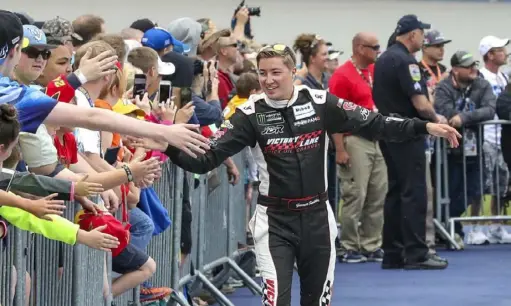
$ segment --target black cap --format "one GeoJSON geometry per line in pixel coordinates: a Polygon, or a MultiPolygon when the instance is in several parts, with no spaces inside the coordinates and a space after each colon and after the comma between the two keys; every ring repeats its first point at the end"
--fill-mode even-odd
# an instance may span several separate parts
{"type": "Polygon", "coordinates": [[[406,15],[400,18],[397,25],[395,32],[397,36],[404,34],[405,34],[417,29],[430,29],[432,25],[425,23],[421,22],[416,15],[409,14],[411,15],[406,15]]]}
{"type": "Polygon", "coordinates": [[[146,31],[155,27],[157,25],[149,19],[147,18],[143,18],[145,19],[140,19],[133,22],[130,27],[131,28],[139,30],[145,33],[146,31]]]}
{"type": "Polygon", "coordinates": [[[4,10],[0,10],[0,65],[3,64],[9,53],[16,45],[21,43],[23,38],[23,26],[20,20],[14,13],[4,10]]]}
{"type": "Polygon", "coordinates": [[[161,57],[162,62],[167,63],[172,63],[175,67],[175,72],[171,75],[163,77],[165,80],[169,80],[172,82],[172,86],[182,88],[191,87],[194,77],[194,71],[195,67],[194,65],[195,59],[188,57],[173,51],[171,51],[161,57]]]}
{"type": "Polygon", "coordinates": [[[33,25],[34,23],[34,19],[27,14],[23,12],[14,12],[14,13],[21,21],[23,25],[33,25]]]}
{"type": "Polygon", "coordinates": [[[424,45],[425,46],[431,46],[447,44],[453,40],[445,39],[443,36],[438,30],[430,30],[425,34],[424,45]]]}
{"type": "Polygon", "coordinates": [[[479,63],[474,57],[471,53],[464,51],[458,51],[452,55],[450,62],[452,67],[460,67],[467,68],[479,63]]]}

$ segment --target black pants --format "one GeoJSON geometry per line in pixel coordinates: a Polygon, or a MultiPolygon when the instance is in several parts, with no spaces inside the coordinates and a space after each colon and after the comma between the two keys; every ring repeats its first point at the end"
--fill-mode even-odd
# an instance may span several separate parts
{"type": "Polygon", "coordinates": [[[253,235],[258,266],[261,272],[263,283],[263,305],[284,306],[291,306],[291,289],[294,264],[296,259],[300,278],[301,298],[300,306],[309,306],[330,305],[336,255],[334,243],[337,232],[335,219],[328,201],[323,201],[309,209],[301,211],[278,210],[258,204],[250,223],[250,228],[253,235]]]}
{"type": "Polygon", "coordinates": [[[425,226],[427,206],[427,197],[425,173],[425,142],[423,137],[415,140],[402,143],[380,142],[380,147],[388,168],[388,190],[385,201],[384,208],[383,246],[386,260],[393,261],[399,261],[405,259],[409,264],[424,261],[428,252],[428,248],[425,241],[425,226]]]}

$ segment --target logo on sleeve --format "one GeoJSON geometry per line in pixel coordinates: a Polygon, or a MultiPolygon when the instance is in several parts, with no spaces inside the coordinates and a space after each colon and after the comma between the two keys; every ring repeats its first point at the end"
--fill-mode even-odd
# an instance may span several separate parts
{"type": "Polygon", "coordinates": [[[313,106],[311,102],[309,102],[303,105],[299,105],[293,106],[293,111],[295,119],[295,120],[299,120],[310,117],[316,114],[316,113],[313,106]]]}
{"type": "Polygon", "coordinates": [[[339,99],[337,105],[340,109],[342,107],[343,110],[348,111],[352,111],[356,109],[357,107],[357,105],[352,102],[341,99],[339,99]]]}
{"type": "Polygon", "coordinates": [[[421,74],[419,66],[416,64],[410,64],[409,67],[409,72],[412,79],[412,80],[417,82],[421,80],[421,74]]]}

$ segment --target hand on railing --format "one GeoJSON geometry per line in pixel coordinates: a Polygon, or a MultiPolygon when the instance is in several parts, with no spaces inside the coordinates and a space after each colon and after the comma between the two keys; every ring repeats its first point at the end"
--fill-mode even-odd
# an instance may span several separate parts
{"type": "Polygon", "coordinates": [[[97,183],[89,182],[85,182],[88,177],[88,175],[87,174],[82,177],[82,179],[76,183],[74,192],[76,196],[80,196],[87,197],[92,195],[96,195],[101,193],[105,191],[104,190],[101,184],[97,183]]]}
{"type": "Polygon", "coordinates": [[[460,133],[457,130],[450,126],[445,124],[427,123],[426,126],[428,133],[434,136],[442,137],[447,139],[449,141],[451,148],[455,148],[459,146],[459,143],[458,138],[462,137],[460,133]]]}
{"type": "Polygon", "coordinates": [[[240,178],[240,174],[236,166],[233,161],[232,165],[226,167],[229,183],[234,186],[239,183],[240,178]]]}
{"type": "Polygon", "coordinates": [[[101,195],[101,197],[104,203],[106,208],[110,211],[116,211],[118,208],[120,204],[120,200],[116,193],[112,190],[105,190],[101,195]]]}
{"type": "Polygon", "coordinates": [[[456,115],[449,120],[449,125],[455,128],[460,128],[462,125],[462,120],[460,116],[458,115],[456,115]]]}
{"type": "Polygon", "coordinates": [[[109,249],[114,249],[119,246],[119,242],[117,238],[111,235],[100,232],[106,229],[107,225],[103,225],[96,228],[89,232],[83,230],[79,230],[77,236],[77,242],[81,244],[87,245],[88,247],[108,252],[112,251],[109,249]]]}
{"type": "Polygon", "coordinates": [[[41,199],[33,200],[26,200],[26,204],[23,208],[24,210],[29,212],[38,217],[45,220],[52,221],[52,219],[48,215],[52,214],[57,215],[62,215],[65,208],[64,201],[60,200],[55,200],[53,199],[59,195],[55,193],[41,199]]]}
{"type": "Polygon", "coordinates": [[[437,123],[444,124],[448,124],[448,120],[442,115],[437,114],[436,116],[437,120],[437,123]]]}
{"type": "MultiPolygon", "coordinates": [[[[102,208],[98,205],[87,198],[85,197],[75,197],[75,200],[81,205],[84,210],[91,212],[95,215],[96,215],[98,211],[102,210],[102,208]]],[[[109,207],[105,202],[105,207],[106,205],[108,209],[109,207]]]]}

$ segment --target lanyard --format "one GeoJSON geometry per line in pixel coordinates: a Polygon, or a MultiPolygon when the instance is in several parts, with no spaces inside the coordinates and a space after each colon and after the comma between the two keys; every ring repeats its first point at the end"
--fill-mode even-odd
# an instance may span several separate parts
{"type": "Polygon", "coordinates": [[[441,72],[438,64],[436,64],[436,69],[437,71],[436,76],[433,72],[427,63],[423,60],[421,61],[423,65],[429,73],[431,77],[432,77],[434,81],[433,80],[433,85],[434,85],[440,81],[442,73],[441,72]]]}
{"type": "Polygon", "coordinates": [[[82,87],[79,87],[78,89],[83,95],[84,93],[84,95],[88,101],[91,107],[94,107],[94,102],[92,100],[88,91],[82,87]]]}
{"type": "Polygon", "coordinates": [[[373,80],[369,69],[367,69],[367,71],[368,77],[366,77],[358,67],[352,57],[351,60],[351,61],[353,65],[357,72],[361,77],[369,86],[372,90],[373,84],[373,80]]]}

